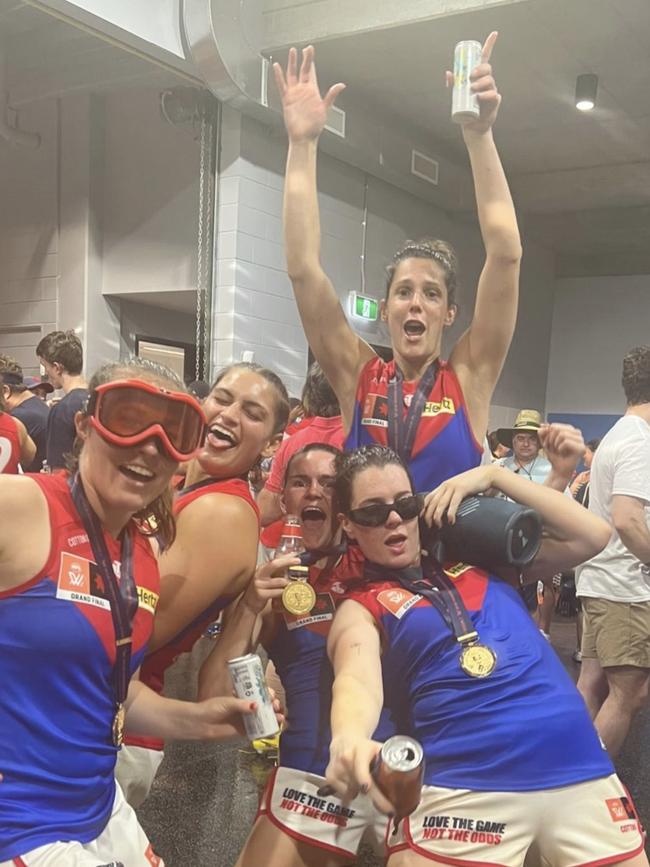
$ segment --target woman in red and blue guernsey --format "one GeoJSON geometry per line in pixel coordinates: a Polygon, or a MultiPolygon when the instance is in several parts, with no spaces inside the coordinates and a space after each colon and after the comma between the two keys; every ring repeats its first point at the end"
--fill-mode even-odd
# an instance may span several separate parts
{"type": "MultiPolygon", "coordinates": [[[[260,526],[258,509],[252,497],[248,482],[248,473],[272,439],[281,437],[289,414],[288,396],[284,385],[275,373],[256,364],[237,363],[221,371],[202,405],[207,418],[207,433],[196,456],[188,465],[183,487],[175,496],[176,540],[160,557],[161,594],[152,637],[141,673],[141,680],[158,693],[162,693],[165,673],[181,653],[189,652],[208,626],[245,588],[255,570],[260,526]]],[[[117,778],[129,803],[136,808],[147,797],[163,755],[164,741],[134,732],[127,737],[117,765],[117,778]]]]}
{"type": "MultiPolygon", "coordinates": [[[[647,867],[643,836],[632,801],[617,776],[581,698],[554,650],[537,630],[514,588],[505,580],[464,564],[441,564],[421,556],[416,500],[408,473],[399,458],[386,448],[371,446],[344,456],[338,465],[336,496],[346,532],[357,541],[367,560],[363,580],[340,607],[330,633],[329,650],[334,666],[331,760],[325,776],[344,799],[369,789],[377,806],[388,812],[394,808],[378,791],[368,769],[381,744],[370,741],[383,701],[410,709],[407,731],[422,744],[425,758],[424,781],[420,805],[411,816],[390,826],[387,838],[389,867],[426,867],[432,865],[522,867],[528,852],[534,864],[570,867],[623,864],[627,867],[647,867]]],[[[540,512],[546,528],[537,559],[525,571],[525,580],[552,573],[592,556],[609,541],[610,527],[561,494],[491,465],[471,470],[443,485],[428,501],[427,512],[453,521],[459,499],[494,488],[540,512]]]]}
{"type": "Polygon", "coordinates": [[[348,449],[375,443],[392,447],[410,468],[418,492],[430,491],[447,478],[479,464],[491,398],[512,339],[516,320],[521,247],[514,206],[491,132],[501,102],[489,61],[497,34],[492,32],[484,45],[481,62],[471,75],[480,106],[480,118],[463,124],[462,130],[473,174],[479,220],[486,256],[478,284],[473,321],[452,350],[448,362],[440,359],[443,332],[454,323],[456,312],[457,261],[453,250],[445,241],[407,241],[396,254],[388,270],[386,296],[381,305],[381,317],[389,329],[394,359],[386,364],[351,327],[320,261],[320,228],[316,178],[318,140],[326,122],[327,111],[345,85],[336,83],[322,99],[316,77],[313,46],[304,50],[299,71],[296,50],[290,50],[286,76],[278,64],[274,65],[289,141],[284,198],[284,229],[288,271],[309,345],[339,399],[348,449]]]}
{"type": "Polygon", "coordinates": [[[137,361],[104,366],[92,379],[88,407],[75,418],[80,448],[77,470],[69,474],[0,477],[0,663],[0,867],[97,867],[111,862],[140,867],[161,864],[114,780],[115,761],[125,726],[160,737],[220,738],[236,734],[239,714],[250,709],[248,703],[225,697],[195,704],[161,698],[134,677],[151,634],[159,589],[159,573],[150,540],[139,532],[138,518],[154,515],[163,540],[173,541],[174,523],[169,507],[169,483],[180,462],[193,456],[203,435],[205,419],[199,406],[170,371],[157,365],[137,361]]]}

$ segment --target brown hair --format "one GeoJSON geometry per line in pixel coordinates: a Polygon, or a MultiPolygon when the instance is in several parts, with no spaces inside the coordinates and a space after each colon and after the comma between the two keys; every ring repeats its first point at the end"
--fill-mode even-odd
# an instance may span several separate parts
{"type": "Polygon", "coordinates": [[[447,303],[449,307],[457,305],[456,297],[458,268],[458,262],[456,254],[452,246],[447,242],[437,239],[430,239],[424,238],[416,241],[407,240],[395,254],[391,262],[386,268],[386,298],[388,298],[395,275],[399,263],[407,259],[414,258],[430,259],[438,263],[442,268],[445,274],[447,293],[447,303]]]}
{"type": "Polygon", "coordinates": [[[255,373],[267,381],[273,388],[275,392],[274,422],[273,435],[281,433],[286,427],[289,415],[289,397],[285,385],[275,372],[258,364],[249,362],[235,362],[219,371],[210,389],[211,392],[229,372],[236,369],[245,369],[255,373]]]}
{"type": "Polygon", "coordinates": [[[340,406],[337,397],[319,363],[315,361],[310,365],[301,396],[301,402],[307,416],[315,416],[329,418],[335,417],[341,414],[340,406]]]}
{"type": "Polygon", "coordinates": [[[83,349],[81,341],[73,330],[66,331],[53,331],[44,336],[36,347],[36,355],[51,364],[57,363],[61,365],[66,372],[72,375],[80,375],[83,367],[83,349]]]}
{"type": "Polygon", "coordinates": [[[632,406],[640,404],[650,403],[650,346],[640,346],[629,351],[625,356],[623,362],[622,384],[628,405],[632,406]]]}
{"type": "MultiPolygon", "coordinates": [[[[186,393],[188,389],[173,371],[163,365],[144,359],[134,357],[125,361],[108,363],[99,368],[92,377],[88,387],[90,397],[98,386],[122,378],[140,379],[169,387],[173,390],[186,393]]],[[[172,508],[173,500],[173,492],[170,484],[153,502],[133,516],[140,531],[147,535],[156,535],[159,539],[162,547],[167,548],[173,543],[176,535],[176,526],[172,508]]],[[[79,458],[82,448],[80,441],[76,440],[72,456],[68,456],[67,465],[71,472],[78,470],[79,458]]]]}
{"type": "Polygon", "coordinates": [[[334,499],[335,503],[335,510],[344,514],[349,514],[352,500],[352,492],[354,481],[357,475],[371,467],[382,469],[387,466],[395,465],[404,469],[413,491],[413,481],[408,468],[398,455],[390,448],[378,445],[367,445],[345,452],[339,453],[335,459],[336,478],[334,499]]]}

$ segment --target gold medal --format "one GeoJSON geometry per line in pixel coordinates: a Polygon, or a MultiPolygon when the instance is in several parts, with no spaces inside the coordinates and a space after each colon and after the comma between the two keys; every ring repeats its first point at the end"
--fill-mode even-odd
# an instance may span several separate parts
{"type": "Polygon", "coordinates": [[[284,589],[282,595],[282,601],[285,609],[293,615],[300,616],[310,613],[314,607],[316,600],[316,594],[313,588],[308,582],[295,580],[289,583],[284,589]]]}
{"type": "Polygon", "coordinates": [[[119,748],[121,747],[123,743],[126,713],[124,705],[125,704],[119,703],[112,724],[112,736],[114,745],[119,748]]]}
{"type": "Polygon", "coordinates": [[[463,647],[460,657],[460,665],[463,671],[472,677],[481,678],[489,676],[495,668],[497,659],[496,654],[490,647],[479,643],[472,643],[463,647]]]}

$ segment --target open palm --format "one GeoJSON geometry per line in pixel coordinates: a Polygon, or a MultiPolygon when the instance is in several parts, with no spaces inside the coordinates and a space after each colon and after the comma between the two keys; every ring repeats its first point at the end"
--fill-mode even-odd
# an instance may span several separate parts
{"type": "Polygon", "coordinates": [[[278,62],[274,64],[275,79],[281,97],[285,124],[290,140],[295,142],[315,139],[319,137],[325,125],[328,111],[338,95],[345,87],[343,83],[334,84],[322,98],[317,80],[313,46],[309,46],[302,51],[302,61],[299,72],[297,65],[297,51],[294,47],[290,49],[287,65],[286,76],[278,62]]]}

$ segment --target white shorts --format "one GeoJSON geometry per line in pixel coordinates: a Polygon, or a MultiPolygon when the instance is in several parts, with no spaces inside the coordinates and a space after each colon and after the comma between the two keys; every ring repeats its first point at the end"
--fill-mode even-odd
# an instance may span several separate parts
{"type": "Polygon", "coordinates": [[[159,767],[164,756],[164,751],[129,745],[124,745],[118,753],[115,771],[115,776],[128,803],[136,809],[145,801],[149,794],[159,767]]]}
{"type": "Polygon", "coordinates": [[[9,861],[0,862],[0,867],[125,867],[164,867],[164,862],[153,851],[148,839],[139,824],[134,811],[126,802],[118,784],[112,812],[109,821],[100,836],[85,845],[78,842],[56,842],[39,847],[9,861]]]}
{"type": "Polygon", "coordinates": [[[317,793],[320,788],[326,785],[325,777],[281,766],[272,775],[262,796],[258,815],[264,815],[283,832],[294,838],[326,850],[348,857],[355,857],[362,838],[383,856],[388,819],[376,809],[367,795],[360,795],[345,806],[338,796],[321,797],[317,793]]]}
{"type": "Polygon", "coordinates": [[[392,821],[387,840],[389,853],[409,848],[424,857],[461,867],[484,864],[494,867],[521,867],[529,850],[536,864],[557,867],[594,867],[633,857],[644,849],[644,835],[632,801],[616,774],[611,776],[570,786],[535,792],[482,792],[425,786],[419,808],[395,830],[392,821]]]}

